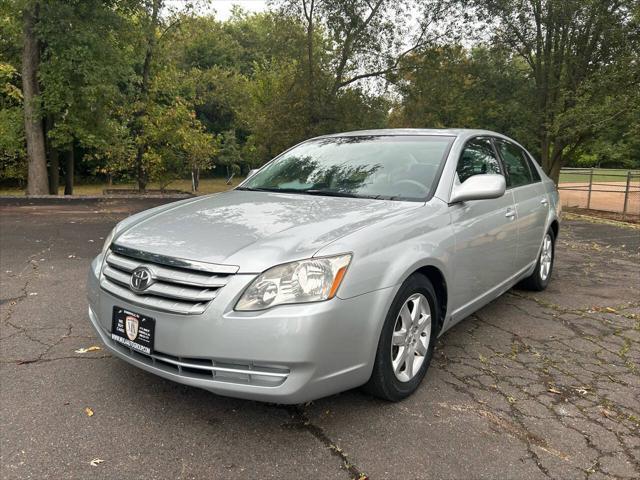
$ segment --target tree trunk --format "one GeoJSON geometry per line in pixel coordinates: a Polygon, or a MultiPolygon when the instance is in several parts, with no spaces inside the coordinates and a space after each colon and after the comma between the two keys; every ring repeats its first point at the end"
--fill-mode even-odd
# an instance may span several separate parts
{"type": "Polygon", "coordinates": [[[52,195],[58,195],[59,187],[59,182],[60,178],[59,173],[59,155],[56,149],[51,148],[49,151],[49,193],[52,195]]]}
{"type": "Polygon", "coordinates": [[[562,166],[562,160],[558,159],[552,166],[550,171],[547,175],[553,180],[556,185],[558,185],[559,181],[559,177],[562,166]]]}
{"type": "MultiPolygon", "coordinates": [[[[162,0],[153,0],[150,24],[147,33],[147,47],[143,64],[141,88],[140,92],[141,94],[142,107],[137,116],[137,135],[140,136],[143,130],[142,125],[142,121],[146,113],[146,106],[148,99],[151,67],[156,41],[156,29],[158,24],[159,14],[162,4],[162,0]]],[[[143,156],[147,146],[142,142],[140,142],[137,150],[135,163],[139,191],[144,192],[148,181],[148,175],[145,168],[143,160],[143,156]]]]}
{"type": "Polygon", "coordinates": [[[72,145],[69,150],[65,154],[65,186],[64,195],[73,195],[74,177],[74,150],[72,145]]]}
{"type": "Polygon", "coordinates": [[[192,169],[192,188],[194,192],[197,192],[199,188],[199,177],[200,171],[199,167],[195,166],[192,169]]]}
{"type": "Polygon", "coordinates": [[[22,67],[22,81],[24,105],[24,120],[28,162],[28,175],[27,194],[32,195],[46,195],[49,191],[48,186],[44,129],[39,110],[39,88],[37,76],[39,65],[39,43],[36,36],[35,27],[37,22],[38,8],[38,2],[34,2],[25,6],[23,14],[24,21],[22,67]]]}
{"type": "Polygon", "coordinates": [[[307,22],[306,40],[308,69],[307,75],[308,109],[308,117],[306,129],[307,131],[307,135],[310,135],[314,129],[316,122],[316,111],[315,98],[316,94],[314,86],[314,58],[313,54],[314,48],[313,36],[314,24],[314,0],[310,0],[307,8],[307,1],[303,0],[303,6],[304,12],[307,22]]]}
{"type": "Polygon", "coordinates": [[[145,147],[144,145],[140,145],[137,150],[136,157],[136,172],[138,187],[139,192],[145,192],[147,183],[147,175],[145,167],[144,168],[143,158],[145,147]]]}
{"type": "Polygon", "coordinates": [[[56,148],[54,148],[49,140],[49,132],[53,129],[54,123],[53,115],[47,115],[45,123],[45,142],[49,168],[49,193],[52,195],[58,195],[59,187],[59,153],[56,148]]]}

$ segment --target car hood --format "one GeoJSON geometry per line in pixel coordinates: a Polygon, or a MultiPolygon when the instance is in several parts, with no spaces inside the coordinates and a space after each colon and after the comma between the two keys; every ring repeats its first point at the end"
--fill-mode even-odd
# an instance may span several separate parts
{"type": "Polygon", "coordinates": [[[313,256],[319,249],[344,236],[389,217],[423,205],[417,202],[392,201],[234,190],[180,204],[143,217],[126,228],[114,239],[117,245],[160,255],[211,263],[238,266],[240,272],[257,273],[277,264],[313,256]]]}

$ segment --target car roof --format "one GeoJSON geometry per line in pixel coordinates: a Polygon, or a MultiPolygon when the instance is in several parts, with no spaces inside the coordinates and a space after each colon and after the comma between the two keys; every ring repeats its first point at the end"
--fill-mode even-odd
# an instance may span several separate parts
{"type": "Polygon", "coordinates": [[[480,129],[436,129],[414,128],[392,128],[388,129],[377,129],[353,131],[330,134],[321,136],[315,138],[325,138],[351,136],[383,136],[406,135],[457,136],[489,135],[500,136],[505,136],[496,132],[480,129]]]}

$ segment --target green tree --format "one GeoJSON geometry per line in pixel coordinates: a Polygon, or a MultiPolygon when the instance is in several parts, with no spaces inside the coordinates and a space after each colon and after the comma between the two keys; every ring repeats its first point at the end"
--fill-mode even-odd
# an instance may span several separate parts
{"type": "Polygon", "coordinates": [[[210,168],[216,150],[213,136],[205,131],[201,123],[195,118],[195,114],[189,105],[178,99],[174,103],[168,106],[157,104],[152,104],[145,114],[143,129],[144,135],[141,139],[145,146],[142,160],[144,169],[150,180],[158,182],[162,191],[173,181],[179,178],[183,178],[195,171],[210,168]]]}
{"type": "Polygon", "coordinates": [[[38,79],[40,64],[40,52],[41,46],[36,32],[40,14],[40,2],[32,1],[25,4],[22,11],[23,19],[22,85],[24,112],[24,128],[28,161],[28,177],[27,190],[30,195],[43,195],[48,193],[48,184],[46,164],[45,139],[42,121],[40,90],[38,79]]]}
{"type": "Polygon", "coordinates": [[[533,85],[521,60],[513,57],[506,49],[477,46],[469,50],[457,45],[446,45],[418,50],[406,58],[399,73],[393,81],[402,98],[392,111],[390,121],[393,126],[400,127],[450,128],[478,128],[495,130],[512,136],[535,151],[537,146],[531,130],[533,106],[533,85]]]}
{"type": "Polygon", "coordinates": [[[638,90],[638,14],[632,10],[630,3],[616,0],[475,0],[466,3],[479,8],[495,34],[495,42],[508,48],[525,61],[535,85],[535,122],[541,160],[544,170],[557,182],[561,168],[577,151],[594,132],[629,108],[629,104],[615,104],[606,100],[616,91],[638,90]]]}
{"type": "Polygon", "coordinates": [[[5,63],[0,63],[0,178],[22,181],[26,173],[24,166],[25,150],[24,126],[22,104],[22,93],[18,85],[18,73],[13,66],[5,63]]]}
{"type": "Polygon", "coordinates": [[[224,132],[219,136],[220,148],[217,157],[217,163],[220,165],[225,167],[227,180],[231,179],[233,175],[238,175],[241,171],[241,167],[243,163],[242,152],[240,147],[237,141],[235,131],[230,130],[225,132],[224,132]]]}
{"type": "Polygon", "coordinates": [[[402,0],[357,0],[346,2],[339,0],[286,0],[281,3],[281,11],[301,20],[305,33],[305,57],[308,121],[307,133],[311,134],[326,131],[322,126],[323,121],[333,120],[340,92],[345,89],[356,88],[366,79],[380,79],[396,71],[405,57],[415,50],[434,41],[438,33],[430,27],[443,16],[446,2],[439,0],[408,1],[402,0]],[[413,22],[418,24],[412,29],[413,22]]]}
{"type": "Polygon", "coordinates": [[[120,46],[118,39],[125,27],[120,11],[113,5],[106,5],[100,0],[88,0],[81,2],[69,2],[58,0],[50,0],[42,4],[38,31],[44,45],[39,74],[42,90],[43,109],[47,120],[47,138],[50,167],[50,193],[57,193],[57,166],[58,151],[65,156],[65,194],[72,194],[76,151],[89,152],[106,148],[121,140],[118,121],[115,115],[117,103],[123,101],[119,85],[129,83],[133,73],[125,49],[120,46]]]}

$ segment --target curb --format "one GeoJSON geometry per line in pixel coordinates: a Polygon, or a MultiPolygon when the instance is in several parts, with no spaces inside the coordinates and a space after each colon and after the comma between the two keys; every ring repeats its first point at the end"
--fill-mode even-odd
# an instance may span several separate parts
{"type": "Polygon", "coordinates": [[[632,223],[609,219],[593,216],[586,215],[569,212],[562,212],[562,219],[571,220],[581,220],[592,223],[605,224],[635,230],[640,230],[640,224],[636,224],[632,223]]]}
{"type": "Polygon", "coordinates": [[[65,205],[79,203],[100,203],[121,200],[125,201],[132,200],[142,201],[147,200],[152,201],[165,200],[169,201],[190,198],[195,196],[189,193],[183,194],[159,195],[97,195],[93,196],[89,195],[85,196],[80,195],[74,196],[39,195],[37,196],[15,195],[0,196],[0,206],[41,205],[65,205]]]}

